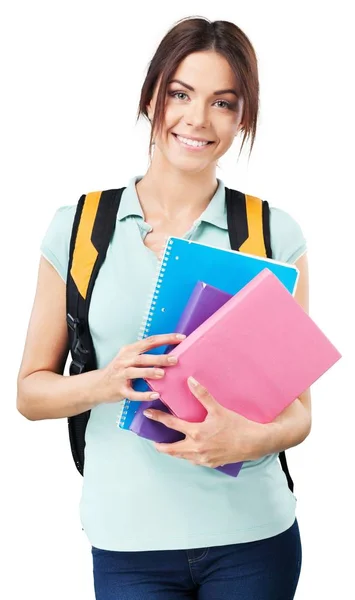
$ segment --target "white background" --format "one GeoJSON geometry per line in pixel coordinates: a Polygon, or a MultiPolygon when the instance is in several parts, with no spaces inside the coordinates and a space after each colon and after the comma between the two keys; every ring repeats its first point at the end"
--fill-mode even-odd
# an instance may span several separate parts
{"type": "Polygon", "coordinates": [[[249,164],[246,149],[237,165],[238,141],[221,161],[217,175],[229,186],[268,199],[270,203],[290,212],[300,223],[309,245],[311,315],[342,353],[344,358],[313,386],[313,427],[310,437],[300,446],[288,452],[290,468],[296,484],[297,512],[303,543],[303,565],[296,600],[350,598],[353,592],[354,503],[352,495],[354,390],[349,368],[354,369],[354,301],[349,286],[353,276],[354,202],[353,168],[354,110],[353,25],[350,16],[350,2],[276,2],[236,1],[223,3],[179,0],[178,6],[101,1],[14,1],[1,9],[2,92],[1,97],[1,232],[3,251],[2,269],[1,356],[3,391],[1,429],[1,561],[0,596],[7,600],[20,598],[86,600],[94,599],[90,546],[78,518],[82,480],[71,458],[66,419],[29,422],[16,411],[16,380],[36,285],[40,241],[58,205],[75,204],[82,193],[126,185],[131,176],[144,173],[148,166],[148,125],[142,120],[135,124],[139,95],[148,64],[161,38],[178,19],[193,15],[236,22],[250,38],[258,55],[261,91],[261,109],[257,137],[249,164]]]}

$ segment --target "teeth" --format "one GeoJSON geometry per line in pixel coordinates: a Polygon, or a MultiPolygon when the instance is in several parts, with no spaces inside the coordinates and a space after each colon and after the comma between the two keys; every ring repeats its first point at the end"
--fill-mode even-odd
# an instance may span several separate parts
{"type": "Polygon", "coordinates": [[[188,145],[197,147],[204,146],[208,144],[208,142],[201,142],[194,140],[190,140],[177,135],[177,138],[184,143],[188,145]]]}

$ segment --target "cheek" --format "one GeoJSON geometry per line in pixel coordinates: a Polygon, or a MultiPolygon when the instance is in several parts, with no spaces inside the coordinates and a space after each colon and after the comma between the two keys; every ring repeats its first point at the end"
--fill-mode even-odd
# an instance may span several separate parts
{"type": "Polygon", "coordinates": [[[235,114],[226,115],[224,119],[219,121],[216,125],[216,131],[218,131],[223,138],[227,139],[232,138],[235,134],[239,121],[235,118],[235,114]]]}
{"type": "Polygon", "coordinates": [[[173,129],[174,126],[180,121],[181,121],[182,117],[181,111],[177,110],[177,108],[175,107],[171,107],[171,106],[166,108],[165,112],[164,121],[164,127],[165,131],[173,129]]]}
{"type": "Polygon", "coordinates": [[[234,140],[234,134],[231,134],[230,128],[225,130],[221,131],[221,130],[217,131],[216,129],[217,151],[220,154],[224,154],[229,148],[232,144],[234,140]]]}
{"type": "Polygon", "coordinates": [[[221,127],[217,130],[217,134],[223,145],[230,146],[233,142],[238,131],[238,127],[236,126],[235,119],[234,119],[226,123],[221,124],[221,127]]]}
{"type": "Polygon", "coordinates": [[[236,134],[238,130],[239,119],[237,119],[235,113],[230,113],[217,116],[213,119],[211,119],[211,126],[213,131],[215,132],[216,138],[219,142],[219,145],[224,148],[228,148],[233,142],[236,134]]]}

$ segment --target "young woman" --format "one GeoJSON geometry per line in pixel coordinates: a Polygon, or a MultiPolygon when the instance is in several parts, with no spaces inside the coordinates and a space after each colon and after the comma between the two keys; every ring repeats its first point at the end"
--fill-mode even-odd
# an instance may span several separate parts
{"type": "MultiPolygon", "coordinates": [[[[302,443],[311,429],[311,404],[309,390],[296,399],[272,424],[260,425],[222,407],[202,385],[189,382],[192,392],[209,411],[204,423],[188,423],[156,410],[150,417],[186,434],[184,442],[161,446],[116,427],[119,404],[126,396],[134,400],[147,400],[150,395],[132,391],[131,380],[146,376],[162,377],[165,369],[175,368],[166,355],[143,354],[154,347],[179,342],[172,333],[135,341],[158,260],[168,234],[230,249],[226,216],[224,183],[216,177],[217,160],[229,150],[236,136],[242,133],[254,143],[257,123],[259,86],[256,55],[248,38],[234,23],[193,18],[178,22],[162,40],[152,60],[141,93],[139,112],[151,121],[150,164],[144,176],[134,176],[124,190],[112,241],[95,285],[90,308],[89,320],[99,369],[72,377],[62,376],[68,353],[66,314],[66,278],[70,237],[76,205],[62,206],[57,211],[42,242],[38,284],[18,381],[18,411],[31,420],[69,417],[91,409],[86,435],[84,480],[80,507],[81,521],[92,548],[95,593],[98,600],[183,599],[291,600],[294,596],[301,568],[301,541],[295,512],[296,498],[290,490],[278,459],[278,452],[302,443]],[[212,467],[241,460],[245,461],[238,478],[228,477],[212,467]]],[[[306,244],[300,227],[286,211],[271,207],[270,232],[274,259],[296,264],[300,272],[296,299],[308,312],[308,278],[306,244]]]]}

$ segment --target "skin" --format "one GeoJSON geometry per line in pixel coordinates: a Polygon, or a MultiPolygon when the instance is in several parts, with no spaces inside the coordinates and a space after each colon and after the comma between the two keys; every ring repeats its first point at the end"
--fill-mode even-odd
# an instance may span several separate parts
{"type": "MultiPolygon", "coordinates": [[[[181,92],[174,97],[168,94],[166,100],[164,127],[162,133],[155,136],[155,148],[151,164],[145,176],[137,183],[136,187],[146,220],[154,229],[145,237],[145,244],[158,254],[167,236],[176,235],[183,236],[207,206],[217,188],[216,170],[217,162],[232,145],[242,126],[242,116],[243,100],[230,93],[214,96],[213,91],[231,88],[237,89],[237,81],[226,59],[213,51],[193,53],[181,62],[173,77],[193,86],[194,92],[177,83],[169,84],[168,92],[181,92]],[[173,137],[171,132],[215,141],[206,151],[193,153],[181,148],[173,137]]],[[[300,444],[309,434],[311,429],[311,395],[309,389],[304,392],[270,424],[259,424],[221,406],[205,388],[188,380],[190,389],[207,411],[207,417],[203,423],[189,423],[171,415],[155,410],[146,411],[147,416],[185,434],[185,440],[170,444],[154,444],[158,451],[213,468],[227,463],[257,459],[268,454],[277,453],[300,444]]],[[[295,299],[308,314],[309,308],[309,292],[308,261],[306,252],[295,263],[300,273],[295,299]]],[[[153,117],[159,83],[147,108],[149,118],[153,117]]]]}

